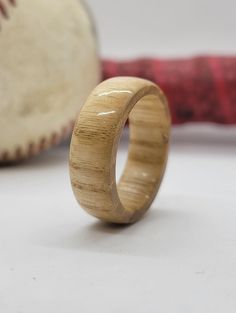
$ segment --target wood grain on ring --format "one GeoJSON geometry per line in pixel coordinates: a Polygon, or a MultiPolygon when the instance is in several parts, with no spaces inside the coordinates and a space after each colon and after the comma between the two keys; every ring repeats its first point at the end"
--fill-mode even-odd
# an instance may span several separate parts
{"type": "Polygon", "coordinates": [[[167,101],[163,93],[156,85],[149,81],[137,78],[125,77],[119,77],[105,81],[96,87],[88,99],[81,111],[74,129],[71,143],[70,156],[70,167],[71,181],[74,193],[81,206],[90,214],[104,221],[116,223],[132,223],[140,219],[150,206],[156,195],[163,177],[167,160],[170,131],[170,118],[167,101]],[[118,145],[123,128],[128,118],[130,123],[130,141],[128,158],[125,169],[117,186],[116,182],[115,170],[118,145]]]}

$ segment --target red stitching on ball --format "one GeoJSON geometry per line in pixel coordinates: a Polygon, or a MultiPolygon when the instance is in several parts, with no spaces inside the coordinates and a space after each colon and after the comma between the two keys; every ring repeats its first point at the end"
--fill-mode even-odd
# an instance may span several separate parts
{"type": "Polygon", "coordinates": [[[2,1],[2,0],[0,0],[0,16],[1,16],[5,19],[9,19],[9,6],[16,6],[16,0],[8,0],[7,3],[3,2],[2,1]]]}
{"type": "MultiPolygon", "coordinates": [[[[45,150],[60,143],[62,140],[66,139],[71,132],[74,126],[74,121],[71,120],[67,125],[62,127],[60,132],[56,133],[56,132],[48,136],[44,136],[36,143],[30,141],[24,153],[23,147],[17,146],[13,153],[9,151],[0,151],[0,165],[9,164],[29,158],[36,155],[45,150]]],[[[0,0],[0,18],[9,19],[9,10],[8,3],[11,7],[15,7],[17,4],[17,0],[7,0],[7,3],[4,3],[0,0]]]]}
{"type": "Polygon", "coordinates": [[[16,6],[16,0],[8,0],[9,2],[12,6],[16,6]]]}
{"type": "Polygon", "coordinates": [[[3,4],[0,0],[0,12],[3,18],[8,19],[9,18],[8,11],[5,5],[6,4],[3,4]]]}
{"type": "Polygon", "coordinates": [[[27,147],[24,152],[22,148],[23,147],[17,146],[17,147],[13,153],[13,154],[8,151],[3,151],[0,155],[0,165],[9,164],[18,161],[24,160],[33,156],[37,155],[43,151],[48,149],[58,144],[62,141],[67,138],[70,133],[71,133],[74,126],[74,121],[70,120],[66,127],[64,125],[58,133],[54,132],[48,136],[44,136],[36,143],[32,142],[32,141],[28,143],[27,147]]]}

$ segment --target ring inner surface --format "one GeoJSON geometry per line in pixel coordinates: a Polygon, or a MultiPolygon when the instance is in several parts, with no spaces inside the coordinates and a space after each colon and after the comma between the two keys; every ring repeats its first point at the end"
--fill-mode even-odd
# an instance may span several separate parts
{"type": "Polygon", "coordinates": [[[169,132],[169,120],[166,106],[162,99],[157,95],[149,95],[144,97],[136,103],[129,116],[130,137],[129,146],[128,157],[124,171],[118,184],[118,194],[121,202],[125,209],[133,211],[142,210],[149,207],[150,204],[153,200],[160,185],[164,173],[168,150],[169,132]]]}

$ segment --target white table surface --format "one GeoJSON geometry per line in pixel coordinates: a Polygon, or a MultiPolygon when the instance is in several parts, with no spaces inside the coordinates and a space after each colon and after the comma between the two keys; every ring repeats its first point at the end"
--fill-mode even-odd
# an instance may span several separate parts
{"type": "MultiPolygon", "coordinates": [[[[149,212],[141,222],[129,227],[110,226],[100,222],[86,214],[76,203],[70,186],[67,161],[68,155],[68,143],[58,147],[23,165],[0,169],[0,312],[7,313],[91,313],[95,312],[108,313],[128,312],[145,313],[168,312],[185,313],[235,313],[236,303],[236,202],[235,194],[236,178],[236,128],[226,129],[201,126],[174,128],[168,167],[164,182],[158,196],[149,212]]],[[[127,139],[123,139],[118,156],[118,172],[122,170],[127,150],[127,139]]]]}

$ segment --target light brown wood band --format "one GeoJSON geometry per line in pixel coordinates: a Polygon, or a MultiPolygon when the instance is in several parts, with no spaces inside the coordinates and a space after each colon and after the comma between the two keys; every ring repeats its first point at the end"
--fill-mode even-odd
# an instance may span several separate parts
{"type": "Polygon", "coordinates": [[[167,101],[162,91],[156,85],[149,81],[137,78],[127,77],[118,77],[103,82],[94,89],[82,109],[74,128],[70,151],[70,172],[72,185],[75,196],[82,207],[90,214],[104,221],[116,223],[132,223],[140,219],[150,206],[156,195],[164,174],[167,160],[170,131],[170,116],[167,101]],[[130,127],[130,140],[128,158],[123,174],[118,184],[116,182],[116,158],[119,141],[124,126],[128,118],[130,127]]]}

